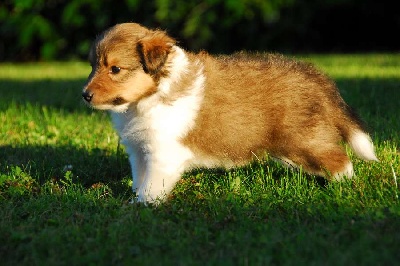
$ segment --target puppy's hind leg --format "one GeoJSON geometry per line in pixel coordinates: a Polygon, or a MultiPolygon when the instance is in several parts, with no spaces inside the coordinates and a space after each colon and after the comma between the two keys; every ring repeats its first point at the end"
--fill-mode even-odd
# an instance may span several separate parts
{"type": "Polygon", "coordinates": [[[311,147],[309,146],[296,149],[292,149],[288,155],[286,156],[298,165],[302,166],[307,173],[323,177],[329,180],[333,180],[338,181],[343,180],[344,177],[350,178],[354,175],[353,166],[351,162],[344,149],[338,144],[332,144],[330,145],[325,145],[322,150],[321,147],[311,147]]]}
{"type": "Polygon", "coordinates": [[[354,175],[353,165],[346,153],[344,149],[339,145],[333,146],[328,149],[322,150],[315,152],[307,158],[307,164],[315,174],[322,176],[329,180],[340,181],[346,178],[352,178],[354,175]]]}

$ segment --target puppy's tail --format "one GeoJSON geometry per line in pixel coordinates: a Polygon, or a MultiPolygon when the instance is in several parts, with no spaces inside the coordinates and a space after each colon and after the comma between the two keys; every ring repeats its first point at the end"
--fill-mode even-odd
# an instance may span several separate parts
{"type": "Polygon", "coordinates": [[[374,147],[371,139],[369,135],[364,132],[360,130],[354,132],[352,132],[349,137],[347,141],[350,146],[357,156],[361,158],[362,159],[370,161],[379,161],[375,154],[374,147]]]}
{"type": "Polygon", "coordinates": [[[376,155],[373,143],[370,137],[364,129],[365,127],[363,123],[357,114],[348,106],[344,109],[346,114],[344,115],[346,116],[344,124],[343,123],[338,127],[341,132],[344,139],[347,142],[358,157],[364,160],[371,161],[379,161],[376,155]]]}

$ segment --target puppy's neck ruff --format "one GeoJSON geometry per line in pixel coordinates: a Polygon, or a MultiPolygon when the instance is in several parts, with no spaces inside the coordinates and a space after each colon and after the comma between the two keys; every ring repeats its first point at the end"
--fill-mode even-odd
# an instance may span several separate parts
{"type": "Polygon", "coordinates": [[[168,62],[167,62],[169,70],[169,76],[161,78],[158,87],[159,93],[161,97],[165,97],[167,98],[171,90],[171,87],[179,82],[182,76],[188,72],[189,61],[183,50],[179,46],[174,46],[169,56],[173,58],[168,62]]]}
{"type": "MultiPolygon", "coordinates": [[[[132,140],[152,146],[161,139],[172,141],[177,141],[185,136],[194,125],[197,114],[200,108],[203,97],[205,78],[203,72],[203,65],[197,60],[191,63],[184,50],[176,46],[174,46],[167,62],[168,72],[168,76],[161,78],[157,87],[157,92],[150,96],[142,99],[135,105],[131,104],[125,111],[125,113],[113,112],[113,120],[118,130],[123,138],[132,140]]],[[[161,143],[156,145],[162,145],[161,143]]]]}

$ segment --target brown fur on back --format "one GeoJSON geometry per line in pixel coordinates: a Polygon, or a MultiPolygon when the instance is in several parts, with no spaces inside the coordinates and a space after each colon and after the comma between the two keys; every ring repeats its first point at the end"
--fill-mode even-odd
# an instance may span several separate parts
{"type": "MultiPolygon", "coordinates": [[[[225,56],[214,58],[206,54],[199,55],[200,60],[204,63],[204,72],[206,79],[204,100],[196,121],[196,125],[183,140],[184,144],[206,156],[231,158],[235,164],[246,162],[266,151],[273,156],[280,158],[289,158],[296,163],[302,165],[308,170],[315,173],[320,173],[321,162],[317,158],[321,156],[346,157],[338,144],[348,128],[339,129],[338,125],[349,125],[348,108],[340,96],[333,82],[310,65],[293,61],[278,55],[265,55],[260,59],[260,55],[247,55],[242,53],[231,57],[225,56]],[[310,154],[309,159],[304,159],[305,154],[310,154]]],[[[332,171],[338,169],[328,169],[332,171]]]]}

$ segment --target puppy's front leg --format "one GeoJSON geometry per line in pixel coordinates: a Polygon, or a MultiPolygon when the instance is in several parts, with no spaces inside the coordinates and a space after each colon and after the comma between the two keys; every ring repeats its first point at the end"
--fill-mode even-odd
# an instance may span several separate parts
{"type": "Polygon", "coordinates": [[[146,154],[144,158],[145,158],[145,171],[141,185],[137,191],[138,201],[146,203],[158,203],[164,200],[166,196],[171,192],[177,182],[180,178],[183,171],[182,165],[176,164],[171,165],[167,165],[160,161],[155,158],[150,154],[146,154]]]}
{"type": "Polygon", "coordinates": [[[132,182],[132,189],[135,194],[138,190],[141,186],[146,175],[146,162],[144,153],[139,146],[133,145],[126,145],[126,150],[128,154],[131,168],[133,184],[132,182]]]}

